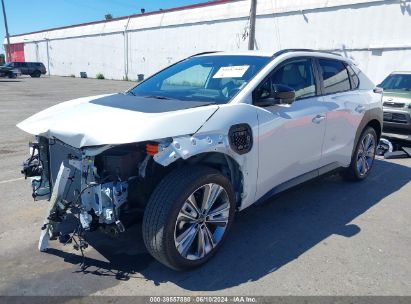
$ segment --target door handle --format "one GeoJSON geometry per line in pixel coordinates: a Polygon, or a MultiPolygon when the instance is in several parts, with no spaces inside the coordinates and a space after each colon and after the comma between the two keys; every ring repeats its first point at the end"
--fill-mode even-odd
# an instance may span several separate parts
{"type": "Polygon", "coordinates": [[[366,109],[365,106],[361,105],[358,105],[355,109],[356,112],[361,113],[365,112],[366,109]]]}
{"type": "Polygon", "coordinates": [[[320,115],[316,115],[312,120],[312,122],[318,124],[322,121],[326,119],[326,116],[322,114],[318,114],[320,115]]]}

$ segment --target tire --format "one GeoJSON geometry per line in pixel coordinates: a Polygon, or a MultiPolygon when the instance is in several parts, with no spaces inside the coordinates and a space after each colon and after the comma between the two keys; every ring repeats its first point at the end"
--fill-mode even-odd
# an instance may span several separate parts
{"type": "Polygon", "coordinates": [[[204,264],[213,257],[225,240],[234,218],[235,207],[234,190],[229,180],[218,171],[212,168],[197,165],[179,168],[172,172],[161,181],[152,194],[146,208],[143,219],[143,237],[145,245],[150,254],[161,263],[175,270],[189,270],[204,264]],[[216,193],[214,203],[208,212],[201,213],[199,209],[206,210],[200,207],[194,208],[202,196],[209,192],[216,193]],[[217,217],[216,213],[221,213],[221,217],[217,217]],[[195,202],[190,205],[190,201],[195,202]]]}
{"type": "Polygon", "coordinates": [[[17,75],[11,72],[8,74],[8,78],[10,79],[14,79],[18,76],[17,75]]]}
{"type": "Polygon", "coordinates": [[[356,147],[353,153],[351,161],[350,166],[343,171],[342,170],[342,175],[346,180],[355,181],[361,181],[367,178],[373,166],[378,142],[378,137],[375,130],[371,127],[367,127],[362,133],[359,139],[356,147]],[[366,153],[362,153],[365,149],[366,153]]]}
{"type": "Polygon", "coordinates": [[[41,72],[37,70],[35,71],[31,74],[29,75],[33,78],[39,78],[41,76],[41,72]]]}

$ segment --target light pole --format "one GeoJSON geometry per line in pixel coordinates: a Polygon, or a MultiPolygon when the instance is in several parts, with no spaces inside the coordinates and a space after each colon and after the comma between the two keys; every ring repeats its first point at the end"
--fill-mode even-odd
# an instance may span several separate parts
{"type": "Polygon", "coordinates": [[[2,4],[3,15],[4,19],[6,33],[7,45],[6,51],[7,57],[6,61],[11,61],[11,55],[10,44],[10,40],[8,28],[6,12],[5,7],[4,0],[1,0],[2,4]]]}

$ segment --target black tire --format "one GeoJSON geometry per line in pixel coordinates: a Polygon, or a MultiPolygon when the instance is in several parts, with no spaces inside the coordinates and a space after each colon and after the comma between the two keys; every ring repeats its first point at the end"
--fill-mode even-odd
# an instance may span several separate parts
{"type": "Polygon", "coordinates": [[[8,78],[13,79],[14,79],[18,76],[12,72],[11,71],[8,75],[8,78]]]}
{"type": "Polygon", "coordinates": [[[143,237],[146,248],[153,257],[163,264],[175,270],[188,270],[199,266],[205,263],[214,256],[223,243],[229,231],[234,217],[235,207],[234,190],[229,180],[218,171],[210,167],[195,165],[197,166],[188,166],[177,169],[165,177],[156,188],[150,198],[145,211],[143,221],[143,237]],[[229,214],[224,233],[220,240],[212,250],[202,258],[193,260],[183,257],[178,250],[175,243],[175,230],[177,226],[177,217],[183,205],[189,196],[205,185],[213,183],[223,187],[227,194],[229,202],[229,214]]]}
{"type": "Polygon", "coordinates": [[[344,179],[351,181],[361,181],[367,178],[370,173],[373,166],[377,147],[378,143],[378,137],[374,128],[370,127],[366,127],[359,138],[357,145],[353,153],[351,160],[350,166],[342,171],[342,175],[344,179]],[[372,158],[368,158],[371,160],[371,165],[369,165],[369,169],[363,174],[358,167],[357,162],[361,155],[362,147],[364,139],[368,136],[372,136],[373,140],[373,154],[372,158]]]}
{"type": "Polygon", "coordinates": [[[30,76],[34,78],[39,78],[41,76],[41,72],[37,70],[33,72],[30,76]]]}

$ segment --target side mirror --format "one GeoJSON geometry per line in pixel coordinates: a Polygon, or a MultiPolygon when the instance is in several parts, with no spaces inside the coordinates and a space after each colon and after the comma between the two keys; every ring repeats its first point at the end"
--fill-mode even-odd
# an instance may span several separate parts
{"type": "Polygon", "coordinates": [[[294,102],[295,100],[295,90],[292,88],[288,86],[280,84],[273,84],[273,97],[277,102],[279,104],[290,104],[294,102]]]}
{"type": "Polygon", "coordinates": [[[264,97],[257,97],[254,103],[256,105],[261,107],[265,107],[272,106],[280,104],[290,104],[294,102],[295,100],[295,93],[294,89],[288,86],[280,84],[272,84],[271,93],[264,97]]]}

